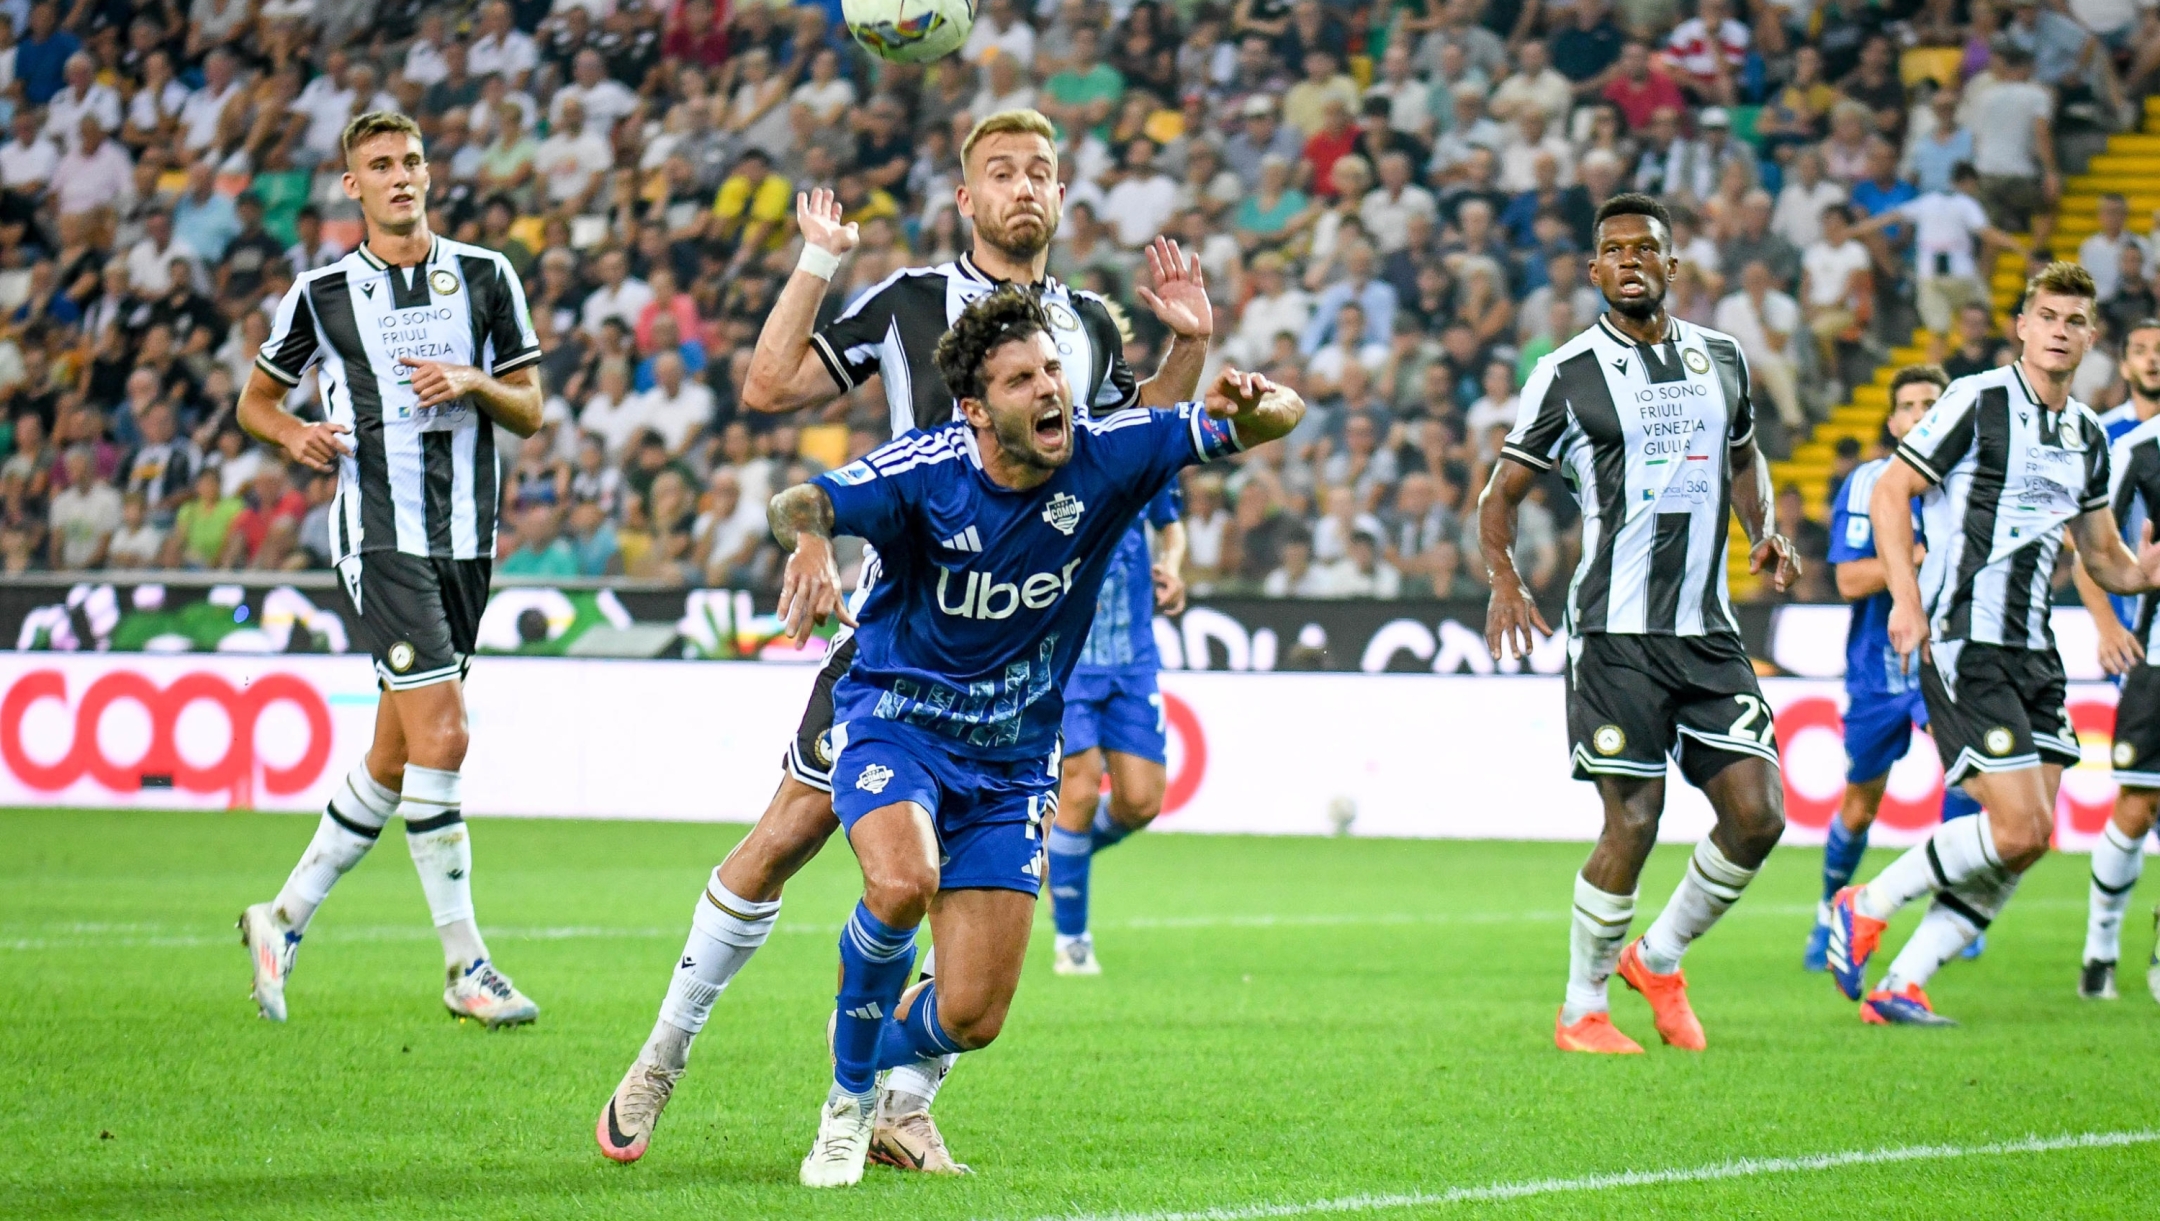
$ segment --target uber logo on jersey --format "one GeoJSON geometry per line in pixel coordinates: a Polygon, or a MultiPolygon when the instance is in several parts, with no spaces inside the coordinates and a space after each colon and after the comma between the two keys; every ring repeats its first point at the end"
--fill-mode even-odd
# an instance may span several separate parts
{"type": "Polygon", "coordinates": [[[949,601],[949,579],[955,571],[940,566],[936,594],[939,608],[943,613],[969,619],[1000,620],[1010,617],[1023,605],[1034,611],[1047,608],[1071,588],[1073,573],[1084,562],[1084,558],[1074,558],[1060,572],[1037,572],[1016,583],[998,581],[995,573],[966,572],[966,584],[957,603],[949,601]]]}

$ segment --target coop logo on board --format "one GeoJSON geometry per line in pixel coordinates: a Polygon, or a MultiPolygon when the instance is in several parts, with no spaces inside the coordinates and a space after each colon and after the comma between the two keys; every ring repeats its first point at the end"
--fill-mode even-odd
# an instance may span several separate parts
{"type": "Polygon", "coordinates": [[[200,671],[183,675],[163,686],[142,672],[121,668],[101,674],[71,699],[66,676],[56,669],[25,672],[0,698],[0,758],[14,778],[32,790],[57,794],[87,777],[110,791],[129,794],[147,787],[168,787],[192,793],[228,792],[237,804],[250,804],[257,780],[268,795],[287,795],[305,790],[322,776],[332,747],[333,727],[327,700],[310,682],[289,673],[266,673],[238,688],[218,673],[200,671]],[[255,751],[256,722],[267,707],[281,703],[292,706],[306,723],[306,744],[296,762],[281,767],[259,759],[255,751]],[[176,739],[181,714],[201,703],[222,711],[226,727],[220,756],[204,764],[193,761],[179,749],[176,739]],[[119,703],[135,703],[149,717],[150,741],[138,758],[111,759],[99,731],[108,710],[119,703]],[[73,710],[66,723],[65,749],[55,750],[49,732],[26,744],[25,725],[34,708],[48,701],[73,710]]]}

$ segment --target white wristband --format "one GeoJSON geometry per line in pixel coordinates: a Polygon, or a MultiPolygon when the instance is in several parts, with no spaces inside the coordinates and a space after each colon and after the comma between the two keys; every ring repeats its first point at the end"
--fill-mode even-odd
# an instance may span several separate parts
{"type": "Polygon", "coordinates": [[[798,264],[797,269],[829,282],[841,264],[841,256],[810,243],[805,243],[798,264]]]}

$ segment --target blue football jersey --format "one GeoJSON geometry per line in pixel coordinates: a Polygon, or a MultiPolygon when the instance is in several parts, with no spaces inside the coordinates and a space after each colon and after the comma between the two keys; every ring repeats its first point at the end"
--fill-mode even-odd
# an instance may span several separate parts
{"type": "Polygon", "coordinates": [[[1171,409],[1129,410],[1106,419],[1075,421],[1072,458],[1042,485],[1024,492],[997,485],[983,472],[972,431],[964,422],[906,434],[853,463],[813,479],[833,501],[836,532],[859,536],[878,548],[882,573],[858,612],[857,659],[834,690],[836,740],[850,720],[875,717],[928,731],[988,759],[1019,759],[1047,754],[1060,731],[1065,686],[1097,609],[1097,593],[1134,519],[1183,467],[1224,457],[1238,448],[1232,427],[1189,402],[1171,409]]]}
{"type": "Polygon", "coordinates": [[[1095,616],[1076,667],[1079,671],[1113,673],[1153,672],[1161,668],[1153,634],[1154,598],[1151,557],[1145,526],[1160,528],[1180,519],[1181,495],[1175,481],[1150,501],[1141,521],[1136,521],[1121,542],[1097,597],[1095,616]]]}
{"type": "MultiPolygon", "coordinates": [[[[2127,401],[2099,416],[2099,420],[2111,448],[2143,423],[2134,401],[2127,401]]],[[[2134,548],[2141,535],[2145,516],[2142,500],[2133,499],[2126,512],[2118,508],[2118,525],[2126,542],[2134,548]]],[[[2136,595],[2109,594],[2108,599],[2121,623],[2134,629],[2139,599],[2136,595]]]]}
{"type": "MultiPolygon", "coordinates": [[[[1900,659],[1891,646],[1886,629],[1892,606],[1892,596],[1886,590],[1852,603],[1848,634],[1845,685],[1851,696],[1901,694],[1917,687],[1917,672],[1903,673],[1900,659]]],[[[1877,481],[1892,459],[1883,457],[1855,467],[1833,500],[1828,559],[1831,564],[1873,558],[1877,555],[1868,506],[1877,481]]],[[[1916,497],[1913,524],[1916,540],[1925,543],[1916,497]]]]}

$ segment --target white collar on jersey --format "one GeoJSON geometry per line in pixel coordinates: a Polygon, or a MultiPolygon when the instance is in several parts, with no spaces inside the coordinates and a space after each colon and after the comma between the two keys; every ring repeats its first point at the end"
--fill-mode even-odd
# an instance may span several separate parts
{"type": "MultiPolygon", "coordinates": [[[[971,253],[964,252],[955,260],[955,265],[964,275],[983,284],[998,285],[1018,282],[999,279],[990,275],[974,263],[971,253]]],[[[1045,292],[1057,286],[1057,281],[1046,273],[1042,280],[1023,286],[1035,289],[1038,293],[1045,292]]]]}
{"type": "MultiPolygon", "coordinates": [[[[1602,313],[1597,320],[1597,325],[1601,328],[1615,341],[1630,348],[1641,345],[1639,341],[1619,331],[1602,313]]],[[[1662,342],[1671,343],[1679,343],[1680,335],[1678,322],[1668,315],[1668,330],[1662,342]]]]}
{"type": "MultiPolygon", "coordinates": [[[[360,258],[370,266],[378,270],[385,270],[391,265],[375,254],[364,239],[355,249],[360,258]]],[[[441,241],[439,236],[431,235],[430,247],[426,256],[419,265],[424,266],[433,263],[440,251],[441,241]]]]}

